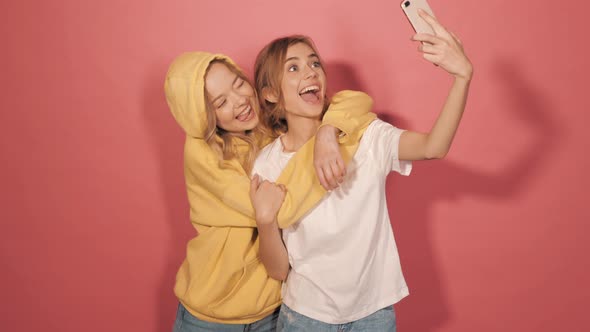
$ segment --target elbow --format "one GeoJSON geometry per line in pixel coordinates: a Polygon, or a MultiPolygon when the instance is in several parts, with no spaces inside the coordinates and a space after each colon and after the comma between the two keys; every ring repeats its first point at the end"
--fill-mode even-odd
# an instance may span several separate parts
{"type": "Polygon", "coordinates": [[[271,278],[282,282],[286,280],[288,275],[288,270],[286,271],[274,271],[270,272],[270,270],[268,273],[271,278]]]}
{"type": "Polygon", "coordinates": [[[425,159],[429,160],[438,159],[444,159],[448,153],[450,149],[446,149],[440,148],[439,149],[435,149],[429,150],[425,152],[425,159]]]}
{"type": "Polygon", "coordinates": [[[431,136],[430,137],[430,133],[427,137],[422,149],[422,157],[427,160],[437,159],[441,159],[445,158],[450,149],[450,142],[446,142],[431,136]]]}
{"type": "Polygon", "coordinates": [[[280,264],[279,266],[274,266],[276,267],[269,270],[268,268],[267,271],[268,275],[273,279],[280,281],[285,281],[287,278],[290,269],[290,265],[288,263],[284,264],[280,264]]]}

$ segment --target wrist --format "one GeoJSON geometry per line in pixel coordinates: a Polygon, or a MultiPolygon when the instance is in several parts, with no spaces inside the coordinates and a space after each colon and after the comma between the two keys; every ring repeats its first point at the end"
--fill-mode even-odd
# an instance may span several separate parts
{"type": "Polygon", "coordinates": [[[273,219],[266,223],[257,223],[258,232],[261,233],[265,233],[274,231],[277,227],[278,227],[275,219],[273,219]]]}
{"type": "Polygon", "coordinates": [[[455,80],[462,82],[469,83],[471,80],[473,76],[473,68],[470,66],[467,68],[462,72],[455,75],[455,80]]]}
{"type": "Polygon", "coordinates": [[[467,73],[465,74],[455,75],[454,79],[456,83],[464,84],[465,85],[469,85],[472,79],[472,73],[467,73]]]}
{"type": "Polygon", "coordinates": [[[336,139],[340,133],[339,129],[331,125],[324,125],[319,128],[319,129],[317,133],[317,137],[321,139],[326,140],[336,139]]]}
{"type": "Polygon", "coordinates": [[[256,223],[259,225],[266,225],[271,224],[275,221],[276,217],[275,215],[269,215],[261,214],[257,214],[256,217],[256,223]]]}

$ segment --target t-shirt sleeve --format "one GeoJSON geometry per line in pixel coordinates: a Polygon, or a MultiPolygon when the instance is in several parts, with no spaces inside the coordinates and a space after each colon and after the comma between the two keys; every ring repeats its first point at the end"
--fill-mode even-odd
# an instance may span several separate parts
{"type": "Polygon", "coordinates": [[[411,173],[412,167],[411,161],[403,160],[399,160],[399,145],[401,136],[404,131],[386,122],[380,120],[376,120],[371,131],[373,142],[373,146],[377,156],[383,166],[383,171],[387,174],[392,171],[396,172],[402,175],[407,176],[411,173]]]}

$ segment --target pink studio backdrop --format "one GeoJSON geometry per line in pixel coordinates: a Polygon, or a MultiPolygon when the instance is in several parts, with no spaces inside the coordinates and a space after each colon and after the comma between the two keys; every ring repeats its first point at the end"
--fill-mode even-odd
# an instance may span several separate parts
{"type": "MultiPolygon", "coordinates": [[[[426,131],[434,121],[449,88],[449,76],[420,58],[398,1],[169,1],[73,1],[20,1],[1,2],[2,64],[0,130],[1,163],[0,254],[0,331],[171,331],[177,303],[172,291],[175,273],[184,256],[185,243],[195,234],[189,223],[182,168],[183,133],[171,117],[163,95],[163,81],[169,62],[184,50],[205,50],[227,53],[250,73],[257,51],[272,38],[295,32],[313,36],[326,63],[332,91],[345,88],[362,89],[374,96],[376,113],[399,127],[426,131]]],[[[388,187],[390,214],[411,295],[396,305],[399,331],[587,331],[590,294],[588,264],[588,185],[588,88],[587,3],[544,1],[429,1],[441,21],[461,37],[476,69],[467,111],[451,152],[445,161],[417,162],[411,177],[390,176],[388,187]]]]}

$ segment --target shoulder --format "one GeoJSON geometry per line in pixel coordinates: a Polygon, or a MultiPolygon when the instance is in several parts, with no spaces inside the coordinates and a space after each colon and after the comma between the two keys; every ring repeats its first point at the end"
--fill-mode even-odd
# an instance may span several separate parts
{"type": "Polygon", "coordinates": [[[396,139],[400,137],[404,130],[396,127],[393,125],[380,119],[375,119],[368,127],[363,136],[361,140],[361,145],[363,141],[371,144],[376,143],[382,141],[388,141],[392,139],[396,139]]]}
{"type": "Polygon", "coordinates": [[[226,160],[222,159],[221,154],[216,151],[206,142],[202,139],[187,137],[184,148],[184,164],[185,172],[202,175],[217,172],[221,174],[227,174],[236,173],[240,175],[245,175],[247,174],[240,163],[239,160],[234,158],[226,160]]]}
{"type": "Polygon", "coordinates": [[[187,137],[185,141],[184,150],[184,155],[185,161],[197,164],[215,162],[218,158],[218,154],[202,139],[195,138],[191,137],[187,137]]]}
{"type": "Polygon", "coordinates": [[[361,139],[361,145],[364,142],[372,142],[377,139],[378,139],[386,132],[397,129],[392,125],[380,119],[376,118],[375,120],[370,123],[363,135],[361,139]]]}
{"type": "Polygon", "coordinates": [[[360,141],[358,151],[355,155],[355,158],[361,158],[371,151],[375,153],[388,147],[393,142],[397,142],[403,131],[387,122],[377,118],[368,126],[360,141]]]}
{"type": "Polygon", "coordinates": [[[385,131],[404,131],[400,129],[389,123],[377,118],[370,124],[365,133],[365,135],[367,134],[372,135],[376,135],[385,131]]]}

